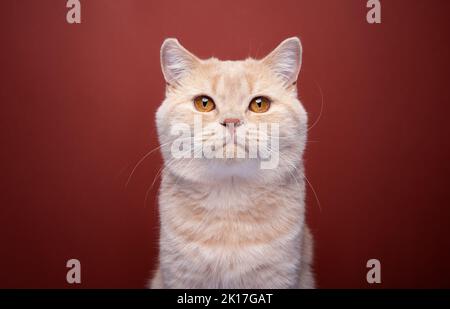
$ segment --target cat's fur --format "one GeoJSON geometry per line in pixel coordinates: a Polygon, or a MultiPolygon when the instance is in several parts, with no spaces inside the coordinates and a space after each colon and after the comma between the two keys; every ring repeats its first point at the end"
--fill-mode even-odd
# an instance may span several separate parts
{"type": "Polygon", "coordinates": [[[158,267],[150,284],[151,288],[314,288],[315,282],[312,271],[313,249],[312,236],[305,222],[305,187],[302,157],[306,142],[307,126],[307,115],[297,96],[296,80],[301,66],[301,46],[298,38],[291,38],[284,41],[270,54],[262,60],[248,59],[241,61],[221,61],[217,59],[200,60],[181,46],[176,39],[167,39],[161,47],[161,65],[167,84],[165,100],[157,111],[156,119],[161,148],[165,163],[159,197],[160,223],[160,253],[158,267]],[[280,130],[279,145],[280,160],[277,169],[261,169],[257,159],[173,159],[170,144],[175,138],[170,131],[171,123],[178,122],[192,124],[194,115],[201,115],[204,124],[220,125],[224,118],[239,118],[243,123],[237,130],[245,129],[245,124],[262,122],[279,123],[280,130]],[[215,100],[217,109],[208,113],[202,113],[195,110],[192,99],[199,95],[207,95],[215,100]],[[248,107],[251,98],[262,95],[272,99],[270,110],[260,114],[249,112],[248,107]]]}

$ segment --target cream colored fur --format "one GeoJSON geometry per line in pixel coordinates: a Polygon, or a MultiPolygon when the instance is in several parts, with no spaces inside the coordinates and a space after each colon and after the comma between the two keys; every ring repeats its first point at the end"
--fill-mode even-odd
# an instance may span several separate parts
{"type": "MultiPolygon", "coordinates": [[[[156,119],[160,143],[165,165],[163,170],[159,198],[160,222],[160,251],[158,267],[150,284],[151,288],[314,288],[315,282],[312,271],[313,249],[312,237],[305,223],[305,187],[302,158],[307,136],[307,115],[297,96],[296,82],[301,63],[301,46],[298,38],[290,38],[281,43],[274,51],[262,60],[248,59],[241,61],[221,61],[217,59],[200,60],[185,49],[174,39],[167,39],[161,49],[161,65],[167,83],[166,98],[157,112],[156,119]],[[198,158],[174,159],[171,152],[171,143],[175,137],[170,133],[171,124],[178,122],[193,124],[194,115],[201,115],[204,125],[220,126],[224,118],[238,118],[244,123],[236,130],[244,130],[247,124],[256,124],[260,122],[279,123],[280,130],[279,145],[279,166],[274,169],[260,169],[259,159],[214,159],[198,158]],[[249,103],[254,96],[267,96],[273,101],[267,113],[256,114],[248,110],[249,103]],[[207,95],[215,101],[216,110],[206,113],[198,112],[194,107],[192,99],[199,95],[207,95]]],[[[203,140],[214,137],[205,135],[195,137],[203,140]]]]}

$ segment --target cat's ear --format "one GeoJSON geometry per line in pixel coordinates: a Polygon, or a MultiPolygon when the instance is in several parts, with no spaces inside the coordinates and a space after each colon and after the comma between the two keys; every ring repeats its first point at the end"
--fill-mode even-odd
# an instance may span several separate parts
{"type": "Polygon", "coordinates": [[[298,37],[292,37],[287,39],[282,42],[268,55],[261,61],[269,66],[275,74],[279,76],[283,80],[287,86],[294,84],[297,80],[298,76],[301,66],[302,48],[300,40],[298,37]]]}
{"type": "Polygon", "coordinates": [[[167,38],[163,43],[161,47],[160,57],[161,65],[163,74],[166,81],[170,86],[177,83],[194,67],[201,61],[198,58],[185,49],[175,38],[167,38]]]}

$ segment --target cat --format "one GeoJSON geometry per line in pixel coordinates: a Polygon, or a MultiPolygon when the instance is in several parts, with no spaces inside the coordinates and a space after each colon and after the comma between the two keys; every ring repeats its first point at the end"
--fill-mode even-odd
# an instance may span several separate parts
{"type": "Polygon", "coordinates": [[[164,165],[159,195],[160,229],[160,249],[158,266],[149,284],[151,288],[315,288],[313,269],[313,238],[305,222],[305,192],[304,171],[302,158],[307,136],[307,113],[297,97],[297,80],[301,65],[302,47],[297,36],[285,40],[261,61],[250,58],[240,61],[223,61],[213,58],[202,60],[188,51],[175,38],[166,39],[161,48],[161,65],[166,84],[166,96],[156,114],[156,123],[164,165]],[[248,140],[258,145],[271,139],[278,148],[269,150],[280,157],[275,168],[261,168],[262,156],[240,158],[236,157],[236,147],[248,155],[249,148],[238,143],[235,136],[260,123],[278,124],[278,136],[245,133],[248,140]],[[189,156],[174,156],[174,123],[182,123],[189,128],[193,127],[197,116],[205,126],[214,129],[190,134],[181,139],[189,144],[213,140],[223,146],[212,149],[220,155],[228,144],[234,145],[233,156],[208,158],[201,155],[201,148],[188,149],[189,156]],[[215,133],[225,131],[223,136],[215,133]]]}

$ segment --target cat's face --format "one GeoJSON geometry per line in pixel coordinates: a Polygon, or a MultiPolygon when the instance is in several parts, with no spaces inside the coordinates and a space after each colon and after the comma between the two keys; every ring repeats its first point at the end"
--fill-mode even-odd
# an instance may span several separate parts
{"type": "Polygon", "coordinates": [[[200,60],[185,49],[174,39],[167,39],[161,47],[161,62],[163,73],[167,83],[166,98],[158,110],[156,120],[161,147],[167,170],[182,178],[197,181],[214,181],[229,178],[248,180],[264,179],[268,181],[280,178],[297,167],[305,146],[307,126],[307,114],[297,98],[296,82],[301,62],[301,44],[296,37],[284,41],[270,54],[262,60],[249,59],[242,61],[221,61],[217,59],[200,60]]]}

